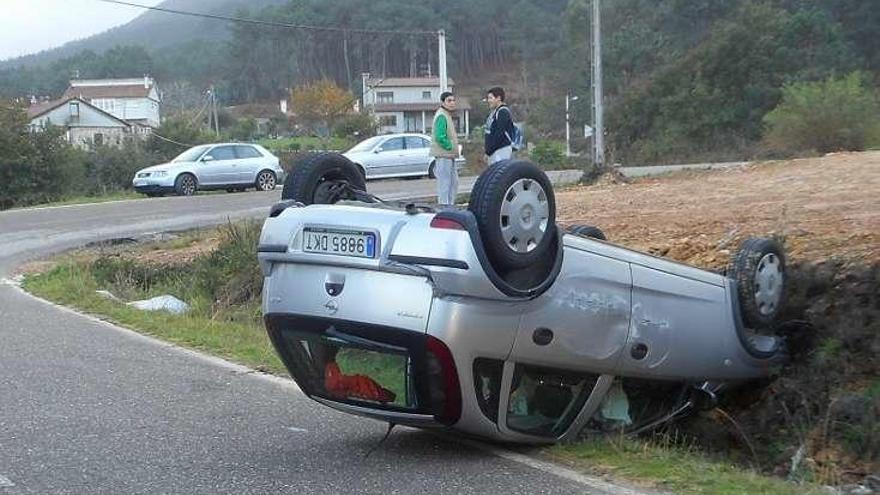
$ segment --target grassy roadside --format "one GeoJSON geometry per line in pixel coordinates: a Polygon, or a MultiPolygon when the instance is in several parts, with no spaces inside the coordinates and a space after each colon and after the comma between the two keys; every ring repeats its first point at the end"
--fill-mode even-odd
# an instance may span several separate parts
{"type": "Polygon", "coordinates": [[[817,495],[824,492],[818,487],[804,484],[793,484],[777,478],[768,477],[731,464],[709,459],[695,451],[660,440],[653,441],[624,438],[603,438],[586,440],[567,445],[559,445],[548,448],[544,453],[549,459],[598,475],[606,475],[682,495],[738,495],[742,494],[805,495],[817,495]]]}
{"type": "MultiPolygon", "coordinates": [[[[271,346],[260,321],[259,298],[261,281],[253,252],[259,230],[256,224],[246,222],[184,235],[159,244],[107,248],[102,251],[61,257],[54,269],[25,277],[24,287],[34,294],[166,341],[214,355],[260,370],[282,375],[287,373],[271,346]],[[97,294],[98,289],[108,290],[124,300],[141,299],[163,294],[172,294],[191,304],[192,310],[185,315],[141,311],[97,294]]],[[[605,475],[682,494],[788,494],[820,493],[814,489],[763,476],[727,463],[709,460],[695,450],[668,443],[613,439],[590,440],[542,449],[539,455],[583,472],[605,475]]],[[[351,358],[346,373],[365,372],[373,362],[351,358]]],[[[399,387],[392,387],[400,398],[403,394],[399,387]]]]}
{"type": "Polygon", "coordinates": [[[52,207],[85,204],[103,203],[107,202],[138,199],[142,199],[146,197],[142,194],[131,191],[118,191],[98,196],[75,196],[59,200],[46,203],[42,203],[12,208],[12,210],[19,209],[52,207]]]}

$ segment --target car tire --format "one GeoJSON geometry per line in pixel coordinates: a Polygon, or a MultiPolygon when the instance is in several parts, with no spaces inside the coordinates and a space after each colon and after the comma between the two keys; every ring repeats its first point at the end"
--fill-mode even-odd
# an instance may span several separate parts
{"type": "Polygon", "coordinates": [[[775,240],[764,238],[750,238],[745,240],[736,254],[732,257],[727,269],[727,276],[736,282],[740,310],[744,326],[753,329],[771,328],[782,309],[784,301],[786,280],[785,269],[785,258],[783,249],[775,240]]]}
{"type": "Polygon", "coordinates": [[[269,170],[262,170],[257,174],[255,182],[255,188],[259,191],[270,191],[274,190],[277,184],[277,179],[276,175],[273,171],[269,170]]]}
{"type": "Polygon", "coordinates": [[[428,173],[428,178],[433,179],[437,178],[436,177],[435,172],[436,162],[432,161],[429,166],[428,173]]]}
{"type": "Polygon", "coordinates": [[[282,199],[297,201],[307,205],[312,204],[331,204],[344,199],[355,199],[346,193],[344,187],[340,190],[339,186],[345,186],[362,191],[366,191],[365,179],[356,165],[347,158],[337,153],[317,153],[308,155],[297,161],[285,181],[282,193],[282,199]]]}
{"type": "Polygon", "coordinates": [[[523,160],[506,160],[492,165],[480,175],[474,186],[468,209],[475,215],[486,250],[492,262],[500,269],[512,269],[523,268],[533,264],[543,257],[548,256],[553,239],[552,230],[555,225],[555,198],[551,184],[545,173],[533,163],[523,160]]]}
{"type": "Polygon", "coordinates": [[[174,186],[175,193],[180,196],[190,196],[194,195],[198,188],[198,181],[194,175],[187,173],[183,173],[176,178],[174,186]]]}
{"type": "Polygon", "coordinates": [[[598,239],[605,241],[607,238],[602,230],[597,227],[589,225],[572,225],[567,230],[568,233],[582,237],[598,239]]]}

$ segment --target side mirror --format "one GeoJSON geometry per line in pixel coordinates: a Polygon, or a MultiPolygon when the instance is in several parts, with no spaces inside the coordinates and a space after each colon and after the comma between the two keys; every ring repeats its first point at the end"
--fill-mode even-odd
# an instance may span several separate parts
{"type": "Polygon", "coordinates": [[[203,163],[204,162],[213,161],[214,159],[214,157],[210,155],[207,155],[202,158],[203,163]]]}
{"type": "Polygon", "coordinates": [[[373,153],[376,154],[377,154],[383,151],[381,148],[377,148],[375,149],[374,149],[373,153]]]}

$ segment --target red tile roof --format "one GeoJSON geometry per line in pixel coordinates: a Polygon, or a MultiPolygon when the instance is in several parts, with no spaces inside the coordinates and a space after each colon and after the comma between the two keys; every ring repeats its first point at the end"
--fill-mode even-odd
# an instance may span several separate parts
{"type": "MultiPolygon", "coordinates": [[[[421,77],[411,78],[390,77],[386,78],[371,78],[367,80],[367,86],[374,88],[397,87],[439,87],[440,77],[421,77]]],[[[449,87],[454,86],[454,82],[451,78],[447,78],[449,87]]]]}
{"type": "Polygon", "coordinates": [[[88,100],[98,98],[143,98],[148,96],[152,88],[147,88],[142,84],[135,84],[131,85],[86,86],[71,86],[64,93],[63,98],[76,97],[81,97],[88,100]]]}

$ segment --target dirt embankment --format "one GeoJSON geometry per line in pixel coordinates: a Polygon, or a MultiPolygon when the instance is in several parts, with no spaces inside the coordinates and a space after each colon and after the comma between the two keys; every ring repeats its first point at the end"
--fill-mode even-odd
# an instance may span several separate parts
{"type": "Polygon", "coordinates": [[[880,152],[839,154],[718,171],[684,173],[625,184],[606,183],[557,191],[558,216],[561,223],[598,225],[612,242],[720,272],[743,239],[750,236],[775,236],[783,241],[788,254],[789,282],[787,289],[788,306],[784,320],[792,360],[765,386],[746,389],[723,405],[743,430],[741,435],[718,413],[703,414],[683,426],[707,451],[721,451],[776,474],[828,483],[856,482],[868,475],[880,473],[880,217],[880,152]]]}

